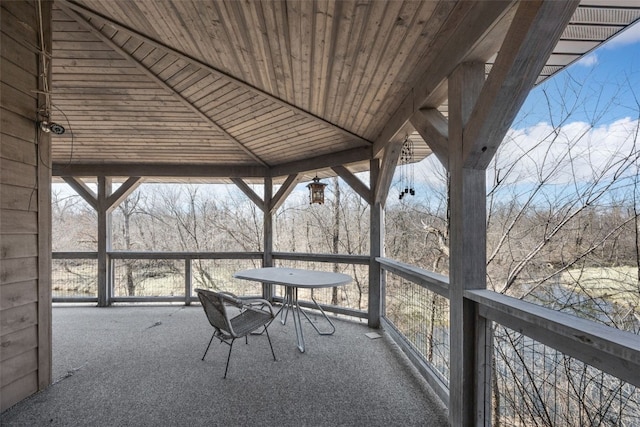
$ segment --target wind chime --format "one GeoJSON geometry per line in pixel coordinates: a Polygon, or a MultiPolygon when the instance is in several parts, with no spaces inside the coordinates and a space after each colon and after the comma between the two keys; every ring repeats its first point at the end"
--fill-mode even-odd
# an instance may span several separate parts
{"type": "Polygon", "coordinates": [[[400,157],[400,190],[399,199],[402,200],[406,194],[413,196],[415,195],[414,182],[414,148],[413,143],[407,135],[403,144],[400,157]]]}

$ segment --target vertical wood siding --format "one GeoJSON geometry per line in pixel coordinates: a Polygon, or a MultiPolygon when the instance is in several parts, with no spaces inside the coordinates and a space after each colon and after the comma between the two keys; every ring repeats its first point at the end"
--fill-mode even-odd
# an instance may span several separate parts
{"type": "MultiPolygon", "coordinates": [[[[38,91],[43,90],[39,72],[40,21],[37,1],[3,1],[0,5],[1,34],[0,81],[0,305],[0,410],[4,410],[19,401],[51,383],[50,225],[50,136],[37,130],[37,110],[44,101],[38,91]]],[[[50,20],[51,3],[42,0],[43,33],[46,49],[51,50],[50,20]]]]}

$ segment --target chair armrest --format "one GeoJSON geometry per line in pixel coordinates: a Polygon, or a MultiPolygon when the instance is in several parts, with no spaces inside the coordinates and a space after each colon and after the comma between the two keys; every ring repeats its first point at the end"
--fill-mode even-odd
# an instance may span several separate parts
{"type": "Polygon", "coordinates": [[[224,302],[237,307],[241,308],[246,304],[243,302],[243,298],[239,297],[234,294],[230,292],[224,291],[217,292],[220,296],[224,301],[224,302]]]}
{"type": "Polygon", "coordinates": [[[239,297],[242,301],[244,308],[256,310],[255,306],[260,306],[261,309],[266,306],[269,310],[271,317],[275,317],[273,308],[271,304],[265,299],[250,297],[239,297]]]}

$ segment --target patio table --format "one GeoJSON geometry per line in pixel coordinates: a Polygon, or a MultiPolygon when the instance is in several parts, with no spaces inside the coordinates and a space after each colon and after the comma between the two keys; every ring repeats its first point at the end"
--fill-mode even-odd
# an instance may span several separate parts
{"type": "Polygon", "coordinates": [[[285,286],[286,290],[283,305],[280,311],[282,325],[286,324],[288,312],[292,312],[296,334],[298,349],[304,354],[305,345],[300,316],[301,311],[319,335],[332,335],[335,331],[335,326],[315,299],[311,297],[313,303],[330,325],[330,331],[320,331],[298,304],[298,288],[324,288],[344,285],[351,282],[352,278],[347,274],[293,268],[267,267],[240,271],[234,274],[235,278],[285,286]],[[284,315],[281,310],[285,310],[284,315]]]}

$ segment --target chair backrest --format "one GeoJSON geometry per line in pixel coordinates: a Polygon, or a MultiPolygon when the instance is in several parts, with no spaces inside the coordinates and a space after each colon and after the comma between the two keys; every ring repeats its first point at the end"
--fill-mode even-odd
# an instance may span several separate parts
{"type": "Polygon", "coordinates": [[[196,289],[197,294],[209,321],[212,326],[221,332],[226,334],[230,333],[231,329],[229,323],[229,319],[222,295],[213,291],[202,289],[196,289]]]}

